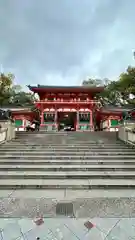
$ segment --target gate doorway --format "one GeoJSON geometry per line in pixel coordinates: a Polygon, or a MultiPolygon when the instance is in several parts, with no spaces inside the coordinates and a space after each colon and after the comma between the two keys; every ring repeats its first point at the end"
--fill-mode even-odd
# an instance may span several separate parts
{"type": "Polygon", "coordinates": [[[57,118],[58,122],[58,130],[61,131],[59,130],[64,130],[64,127],[70,127],[75,129],[76,131],[76,112],[58,112],[57,118]]]}

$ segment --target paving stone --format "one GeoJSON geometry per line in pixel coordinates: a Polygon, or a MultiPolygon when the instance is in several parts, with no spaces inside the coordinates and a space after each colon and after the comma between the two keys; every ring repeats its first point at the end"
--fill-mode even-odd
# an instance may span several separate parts
{"type": "Polygon", "coordinates": [[[93,218],[89,220],[94,223],[97,229],[105,234],[105,236],[107,236],[112,228],[117,224],[120,219],[116,218],[93,218]]]}
{"type": "Polygon", "coordinates": [[[85,228],[84,223],[88,220],[86,219],[81,219],[78,218],[74,219],[69,219],[68,221],[65,219],[63,219],[63,221],[66,227],[71,230],[72,234],[74,232],[76,236],[77,236],[81,239],[85,239],[84,238],[88,231],[86,227],[85,228]]]}
{"type": "Polygon", "coordinates": [[[130,224],[130,220],[124,219],[126,220],[120,220],[117,225],[113,227],[113,228],[107,236],[107,240],[111,240],[112,239],[116,240],[123,239],[123,240],[132,239],[135,237],[135,226],[134,226],[130,224]]]}
{"type": "Polygon", "coordinates": [[[135,229],[135,219],[110,219],[108,218],[104,219],[99,218],[91,219],[90,221],[95,224],[95,227],[88,231],[84,224],[87,219],[83,219],[57,218],[45,218],[43,224],[39,226],[34,225],[33,219],[19,219],[21,220],[9,219],[11,220],[3,219],[4,222],[6,220],[7,224],[4,228],[3,235],[3,240],[11,239],[30,240],[36,239],[36,237],[40,237],[42,239],[60,239],[63,237],[64,240],[73,239],[82,239],[86,240],[91,239],[108,239],[106,240],[115,239],[134,239],[135,233],[134,235],[135,229]],[[18,223],[21,228],[21,236],[18,230],[18,223]],[[13,233],[12,235],[12,231],[14,231],[13,233]]]}
{"type": "Polygon", "coordinates": [[[104,240],[106,236],[104,233],[105,232],[100,231],[96,228],[94,228],[88,232],[84,237],[83,239],[86,240],[93,239],[97,239],[104,240]]]}
{"type": "Polygon", "coordinates": [[[36,226],[33,220],[34,219],[30,219],[20,218],[22,219],[18,219],[18,224],[20,228],[22,233],[24,234],[30,231],[35,228],[36,228],[36,226]]]}
{"type": "Polygon", "coordinates": [[[4,240],[13,240],[19,237],[20,235],[21,237],[21,230],[18,224],[16,223],[10,223],[6,225],[2,231],[2,236],[4,240]]]}
{"type": "Polygon", "coordinates": [[[24,235],[25,239],[32,240],[38,238],[36,237],[40,237],[42,239],[46,239],[47,236],[48,238],[48,235],[52,235],[52,236],[52,237],[56,237],[51,234],[51,232],[45,225],[45,224],[42,225],[37,227],[33,229],[32,229],[26,233],[24,235]]]}

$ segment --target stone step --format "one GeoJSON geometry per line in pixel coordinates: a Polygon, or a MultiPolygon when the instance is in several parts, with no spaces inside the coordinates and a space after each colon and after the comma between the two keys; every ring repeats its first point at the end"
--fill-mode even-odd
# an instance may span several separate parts
{"type": "MultiPolygon", "coordinates": [[[[84,154],[80,153],[81,152],[76,149],[73,150],[75,151],[64,151],[64,156],[74,155],[75,156],[77,152],[79,156],[80,155],[84,155],[99,156],[114,156],[112,157],[121,156],[128,155],[130,157],[135,155],[135,152],[131,150],[125,151],[120,150],[118,151],[107,150],[105,151],[101,150],[97,151],[93,149],[94,150],[90,150],[90,149],[86,151],[84,149],[83,153],[84,154]]],[[[19,152],[18,149],[13,150],[9,149],[10,150],[1,150],[0,152],[0,156],[6,155],[15,156],[19,155],[20,157],[20,153],[22,155],[36,155],[41,156],[41,155],[45,156],[47,151],[49,151],[49,155],[48,152],[47,155],[52,156],[55,154],[55,156],[60,156],[62,155],[60,151],[55,150],[55,149],[51,151],[50,149],[46,150],[46,151],[42,149],[30,149],[24,150],[26,149],[21,149],[19,152]]]]}
{"type": "Polygon", "coordinates": [[[135,150],[133,149],[112,149],[108,148],[107,150],[107,148],[97,149],[91,148],[87,149],[75,148],[75,147],[71,149],[64,149],[50,148],[46,148],[48,149],[37,147],[38,148],[33,147],[32,148],[20,149],[3,149],[3,150],[1,149],[0,153],[4,153],[6,151],[11,152],[9,151],[13,152],[15,151],[16,153],[22,151],[24,151],[28,153],[28,152],[30,153],[32,152],[36,153],[37,152],[42,154],[47,153],[55,153],[62,154],[71,152],[73,154],[77,152],[78,154],[89,153],[89,154],[92,153],[96,153],[107,154],[108,152],[114,154],[131,154],[131,155],[135,154],[135,150]]]}
{"type": "Polygon", "coordinates": [[[122,159],[118,160],[117,159],[111,160],[106,159],[100,160],[93,160],[89,159],[85,160],[81,160],[77,159],[71,160],[66,161],[62,159],[56,160],[49,159],[39,160],[33,160],[25,159],[27,160],[21,159],[10,159],[6,158],[8,159],[0,159],[0,165],[9,165],[7,164],[17,165],[19,162],[19,165],[27,165],[34,164],[34,165],[38,163],[38,165],[49,165],[50,163],[50,167],[52,165],[95,165],[99,164],[114,165],[121,165],[119,164],[128,165],[135,165],[135,160],[127,159],[123,161],[122,159]]]}
{"type": "MultiPolygon", "coordinates": [[[[84,131],[76,131],[72,132],[68,131],[69,132],[63,131],[64,132],[58,131],[52,131],[54,132],[50,131],[51,132],[47,131],[44,131],[44,136],[54,137],[57,136],[61,136],[76,137],[76,136],[79,137],[83,138],[84,136],[90,138],[94,136],[95,137],[105,137],[112,135],[110,136],[116,137],[117,133],[115,132],[111,133],[113,132],[100,132],[86,131],[82,132],[84,131]]],[[[42,132],[38,131],[40,132],[24,132],[26,131],[21,132],[17,131],[19,132],[16,132],[16,136],[21,137],[25,137],[27,136],[32,137],[33,135],[37,136],[41,135],[41,132],[43,135],[43,130],[42,132]]]]}
{"type": "Polygon", "coordinates": [[[27,141],[27,142],[16,143],[11,142],[10,144],[8,143],[1,145],[2,146],[23,146],[28,145],[30,146],[37,145],[45,147],[50,147],[48,146],[57,147],[65,147],[67,146],[72,148],[73,146],[78,147],[86,147],[84,148],[91,147],[96,147],[94,148],[103,147],[108,147],[112,148],[116,147],[116,148],[120,147],[124,147],[124,146],[128,148],[129,146],[122,144],[102,144],[97,143],[93,144],[85,142],[83,143],[79,143],[77,144],[65,142],[66,143],[59,142],[59,145],[57,140],[57,144],[53,144],[49,143],[46,141],[43,142],[45,143],[38,141],[37,143],[36,141],[34,142],[27,141]]]}
{"type": "Polygon", "coordinates": [[[52,152],[51,148],[49,151],[38,151],[37,153],[37,150],[17,151],[13,152],[15,151],[0,151],[0,156],[4,156],[6,155],[11,156],[11,155],[15,156],[19,156],[23,154],[24,155],[28,156],[32,155],[34,156],[38,154],[38,156],[43,156],[48,155],[48,156],[52,155],[59,156],[64,155],[64,156],[68,155],[67,156],[72,154],[72,156],[76,155],[83,156],[81,155],[90,156],[96,155],[103,156],[109,156],[107,155],[116,156],[124,156],[126,155],[131,156],[135,156],[135,152],[131,151],[100,151],[91,151],[93,150],[85,151],[78,151],[75,149],[71,151],[57,151],[53,150],[52,152]]]}
{"type": "Polygon", "coordinates": [[[28,144],[29,142],[29,145],[37,144],[38,145],[46,146],[50,145],[55,146],[62,146],[60,145],[64,146],[68,145],[69,146],[75,145],[76,146],[102,146],[102,145],[109,146],[124,146],[124,144],[120,143],[97,143],[99,142],[92,143],[88,141],[88,142],[86,141],[82,142],[78,142],[78,143],[74,141],[72,142],[64,140],[66,141],[62,141],[56,142],[51,141],[49,142],[46,140],[41,141],[39,140],[35,141],[37,140],[34,141],[30,140],[28,140],[24,142],[20,141],[21,142],[12,142],[9,144],[9,142],[5,144],[7,145],[16,145],[14,144],[21,145],[28,144]]]}
{"type": "MultiPolygon", "coordinates": [[[[42,140],[37,140],[33,141],[28,139],[29,140],[27,140],[23,142],[21,141],[22,142],[17,141],[19,142],[11,142],[10,146],[11,145],[16,145],[14,144],[21,145],[25,145],[29,144],[31,145],[35,145],[50,146],[48,145],[57,146],[62,146],[60,145],[64,146],[68,145],[71,146],[75,144],[75,146],[102,146],[104,145],[109,146],[125,146],[122,143],[118,144],[117,143],[113,144],[115,143],[112,144],[108,142],[107,144],[105,143],[97,143],[99,142],[92,143],[88,141],[89,142],[85,141],[81,142],[70,141],[64,140],[66,141],[61,140],[60,142],[60,140],[54,141],[53,140],[51,141],[44,140],[40,141],[42,140]],[[52,143],[53,142],[53,145],[52,143]]],[[[6,143],[6,145],[9,145],[9,143],[6,143]]]]}
{"type": "Polygon", "coordinates": [[[135,166],[133,165],[125,165],[121,164],[117,165],[111,165],[103,164],[99,162],[99,164],[95,165],[88,165],[90,164],[82,165],[61,165],[49,165],[51,164],[45,165],[40,165],[36,164],[31,165],[31,164],[24,165],[17,163],[16,165],[12,165],[12,163],[8,165],[0,165],[0,171],[61,171],[59,172],[66,171],[70,171],[68,172],[77,171],[135,171],[135,166]]]}
{"type": "Polygon", "coordinates": [[[9,189],[42,189],[82,189],[80,190],[89,189],[97,189],[101,188],[106,189],[120,189],[135,188],[135,149],[123,144],[122,142],[115,140],[115,134],[112,135],[104,133],[65,133],[50,133],[52,134],[45,133],[41,135],[40,133],[19,133],[16,139],[0,146],[0,189],[8,190],[9,189]]]}
{"type": "Polygon", "coordinates": [[[83,180],[76,179],[78,180],[72,179],[34,179],[36,180],[28,179],[21,179],[18,181],[15,180],[17,179],[11,179],[13,178],[9,179],[1,179],[0,184],[0,190],[5,189],[3,190],[8,190],[13,189],[11,190],[24,189],[83,189],[81,190],[87,189],[89,190],[92,189],[134,189],[135,187],[135,180],[133,179],[119,179],[119,181],[114,179],[81,179],[83,180]]]}
{"type": "Polygon", "coordinates": [[[121,147],[117,148],[113,148],[101,147],[95,148],[87,147],[89,148],[76,147],[68,148],[70,147],[65,148],[67,147],[61,148],[63,147],[41,147],[40,145],[32,146],[26,145],[28,146],[22,147],[15,147],[17,146],[11,147],[12,146],[8,147],[0,147],[0,152],[3,151],[28,151],[30,150],[35,151],[33,150],[38,151],[45,151],[49,150],[56,151],[65,151],[63,152],[68,151],[98,151],[96,152],[103,151],[101,152],[107,151],[111,151],[113,152],[118,151],[122,151],[127,152],[127,151],[131,152],[135,152],[135,148],[130,148],[124,147],[126,148],[122,147],[124,148],[121,147]]]}
{"type": "Polygon", "coordinates": [[[1,172],[0,170],[0,179],[17,179],[15,180],[22,179],[90,179],[88,180],[93,179],[115,179],[135,179],[135,171],[130,172],[126,171],[115,171],[117,172],[111,171],[103,171],[105,172],[99,171],[89,171],[85,172],[81,171],[75,172],[77,171],[67,172],[56,172],[50,171],[46,172],[42,171],[43,172],[33,171],[22,172],[10,171],[3,171],[1,172]]]}
{"type": "MultiPolygon", "coordinates": [[[[110,142],[106,143],[100,143],[96,142],[92,143],[90,141],[86,141],[80,142],[81,141],[76,142],[74,139],[74,141],[60,140],[62,141],[58,140],[54,141],[53,140],[49,141],[45,140],[47,139],[39,140],[38,139],[34,141],[27,139],[28,140],[24,141],[11,142],[11,145],[15,145],[15,143],[18,145],[23,145],[28,144],[28,143],[32,145],[35,144],[45,146],[51,145],[54,146],[59,146],[64,145],[62,146],[66,145],[64,146],[68,145],[71,146],[75,144],[77,146],[97,146],[101,145],[102,147],[102,145],[113,146],[123,146],[123,144],[121,143],[108,143],[110,142]]],[[[5,143],[8,144],[9,146],[9,143],[5,143]]]]}
{"type": "MultiPolygon", "coordinates": [[[[46,134],[50,134],[48,135],[53,134],[53,135],[58,134],[65,134],[66,133],[74,135],[76,134],[77,135],[85,134],[85,130],[84,132],[80,131],[68,131],[70,132],[62,131],[55,131],[57,132],[53,131],[55,132],[51,131],[47,131],[43,130],[41,132],[44,132],[46,134]]],[[[100,135],[104,134],[108,134],[111,133],[111,135],[117,134],[115,133],[117,132],[106,132],[100,131],[92,132],[94,131],[90,132],[92,131],[86,131],[86,134],[89,134],[87,135],[95,133],[95,135],[101,134],[100,135]]],[[[28,134],[28,135],[32,133],[33,134],[39,134],[40,133],[40,131],[38,132],[22,132],[18,131],[17,133],[22,134],[28,134]]]]}
{"type": "Polygon", "coordinates": [[[128,159],[135,159],[135,155],[118,155],[114,156],[109,154],[107,155],[78,155],[80,154],[72,155],[47,155],[47,154],[43,156],[43,155],[26,155],[22,153],[19,154],[21,155],[4,155],[0,155],[0,159],[4,160],[9,159],[13,159],[11,160],[18,159],[18,163],[20,159],[26,159],[33,160],[37,160],[37,163],[40,158],[40,160],[49,159],[61,159],[69,161],[67,160],[81,159],[85,160],[89,159],[93,160],[95,159],[99,160],[106,159],[110,160],[117,159],[119,162],[119,159],[127,160],[128,159]]]}
{"type": "Polygon", "coordinates": [[[82,141],[80,140],[74,139],[72,140],[65,137],[66,138],[61,138],[61,140],[58,136],[56,139],[50,139],[50,140],[46,138],[43,138],[39,137],[41,138],[33,138],[31,139],[27,138],[21,139],[23,138],[19,139],[15,139],[10,142],[7,143],[13,144],[17,143],[18,144],[22,144],[28,142],[32,144],[32,143],[37,142],[42,143],[40,144],[45,145],[45,143],[50,144],[52,143],[54,145],[59,145],[61,143],[65,144],[67,143],[71,145],[71,144],[75,144],[77,145],[81,144],[85,144],[85,143],[89,145],[91,144],[92,145],[101,144],[114,145],[119,144],[117,145],[122,145],[122,142],[120,141],[111,141],[113,142],[107,141],[108,142],[100,141],[91,140],[93,141],[89,140],[91,139],[87,140],[86,139],[82,141]],[[35,139],[35,141],[33,140],[35,139]],[[58,141],[59,139],[59,143],[58,141]]]}
{"type": "Polygon", "coordinates": [[[65,149],[81,148],[82,149],[100,149],[98,148],[105,149],[103,148],[108,149],[108,148],[111,149],[135,149],[135,148],[130,145],[131,146],[127,145],[115,145],[117,146],[113,145],[100,145],[102,144],[98,145],[99,144],[95,145],[89,145],[85,144],[83,145],[79,144],[81,145],[67,144],[61,144],[57,145],[47,144],[44,145],[39,143],[35,144],[37,143],[29,144],[30,143],[21,144],[10,144],[6,143],[6,144],[1,145],[2,150],[4,147],[4,149],[11,148],[11,149],[16,147],[21,148],[34,147],[38,147],[47,149],[48,148],[65,149]]]}
{"type": "MultiPolygon", "coordinates": [[[[5,144],[6,145],[22,145],[27,144],[32,145],[37,143],[38,144],[43,146],[47,146],[49,145],[54,146],[58,147],[56,146],[61,146],[61,143],[60,140],[58,144],[58,139],[55,140],[57,140],[56,143],[55,143],[51,141],[47,141],[45,138],[44,141],[42,139],[38,140],[35,139],[35,141],[29,141],[29,139],[25,139],[25,141],[20,140],[20,141],[15,140],[5,144]]],[[[123,146],[125,145],[120,142],[116,143],[118,142],[113,143],[95,142],[86,141],[80,142],[79,140],[78,144],[74,139],[73,143],[68,142],[68,146],[90,146],[94,147],[94,146],[96,147],[101,145],[101,146],[103,145],[108,146],[112,146],[116,147],[119,146],[123,146]]],[[[66,147],[67,143],[67,140],[65,140],[62,145],[64,146],[65,145],[66,147]]]]}

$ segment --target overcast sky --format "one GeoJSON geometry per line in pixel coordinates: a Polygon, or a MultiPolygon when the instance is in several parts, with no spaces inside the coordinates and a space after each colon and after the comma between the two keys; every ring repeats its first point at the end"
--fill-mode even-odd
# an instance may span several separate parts
{"type": "Polygon", "coordinates": [[[126,69],[127,65],[135,65],[135,61],[133,58],[133,51],[135,48],[135,0],[47,0],[0,0],[0,62],[5,72],[12,71],[16,76],[16,83],[24,85],[29,84],[64,85],[80,85],[82,81],[88,77],[109,78],[113,79],[118,78],[119,74],[126,69]]]}

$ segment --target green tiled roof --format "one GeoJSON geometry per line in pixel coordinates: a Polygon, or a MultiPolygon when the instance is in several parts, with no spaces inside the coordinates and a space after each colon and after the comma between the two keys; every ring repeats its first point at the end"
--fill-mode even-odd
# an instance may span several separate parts
{"type": "Polygon", "coordinates": [[[5,111],[9,111],[7,110],[12,111],[18,112],[21,111],[25,112],[26,111],[31,111],[31,107],[21,107],[11,106],[13,107],[9,106],[10,107],[6,106],[5,107],[1,107],[0,109],[5,111]]]}
{"type": "Polygon", "coordinates": [[[104,106],[101,110],[103,112],[128,112],[132,110],[135,110],[135,106],[131,105],[119,106],[109,105],[104,106]]]}
{"type": "Polygon", "coordinates": [[[30,90],[36,93],[47,92],[62,92],[60,93],[64,92],[66,93],[75,92],[90,93],[94,95],[97,93],[99,93],[103,91],[104,89],[104,87],[100,87],[88,86],[56,86],[42,85],[32,86],[28,85],[29,90],[30,90]]]}

